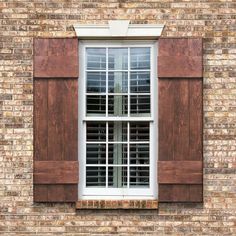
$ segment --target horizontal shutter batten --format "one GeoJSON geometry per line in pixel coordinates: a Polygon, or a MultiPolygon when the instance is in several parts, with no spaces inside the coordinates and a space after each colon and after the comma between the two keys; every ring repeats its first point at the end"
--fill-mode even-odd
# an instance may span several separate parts
{"type": "Polygon", "coordinates": [[[202,179],[202,161],[159,161],[158,164],[159,169],[158,174],[158,180],[160,184],[167,184],[171,183],[178,184],[202,184],[203,180],[202,179]]]}
{"type": "Polygon", "coordinates": [[[39,38],[35,38],[34,41],[34,78],[78,78],[78,69],[79,71],[78,62],[78,40],[75,38],[71,39],[71,38],[64,39],[66,38],[51,39],[39,38]]]}
{"type": "Polygon", "coordinates": [[[34,164],[34,183],[37,184],[71,184],[75,183],[74,184],[78,183],[78,161],[35,161],[34,164]]]}

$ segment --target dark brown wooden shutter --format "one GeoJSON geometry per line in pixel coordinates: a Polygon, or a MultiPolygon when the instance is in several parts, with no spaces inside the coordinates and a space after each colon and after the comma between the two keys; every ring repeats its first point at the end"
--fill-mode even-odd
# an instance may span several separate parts
{"type": "Polygon", "coordinates": [[[159,103],[159,155],[158,166],[159,202],[202,202],[203,196],[203,173],[202,150],[202,76],[203,72],[202,65],[202,39],[194,38],[185,39],[171,38],[163,38],[158,41],[159,45],[158,65],[159,103]]]}
{"type": "Polygon", "coordinates": [[[78,38],[43,39],[34,39],[34,171],[34,202],[75,202],[78,198],[78,144],[78,85],[78,38]]]}

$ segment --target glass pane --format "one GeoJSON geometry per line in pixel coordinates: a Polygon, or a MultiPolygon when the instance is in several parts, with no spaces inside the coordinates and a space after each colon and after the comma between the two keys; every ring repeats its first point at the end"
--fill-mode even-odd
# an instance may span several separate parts
{"type": "Polygon", "coordinates": [[[90,93],[99,93],[106,92],[106,73],[104,72],[87,72],[87,92],[90,93]]]}
{"type": "Polygon", "coordinates": [[[106,68],[106,49],[104,48],[88,48],[86,49],[87,57],[87,69],[90,70],[105,70],[106,68]]]}
{"type": "Polygon", "coordinates": [[[86,123],[87,131],[87,141],[95,141],[99,142],[100,141],[106,141],[106,123],[104,122],[88,122],[86,123]]]}
{"type": "Polygon", "coordinates": [[[130,187],[149,187],[149,167],[130,167],[130,187]]]}
{"type": "Polygon", "coordinates": [[[127,144],[109,144],[108,149],[108,163],[111,164],[127,164],[127,144]]]}
{"type": "Polygon", "coordinates": [[[131,72],[130,77],[130,92],[133,93],[149,93],[150,91],[150,72],[131,72]]]}
{"type": "Polygon", "coordinates": [[[130,112],[132,116],[140,116],[144,114],[146,115],[149,114],[150,116],[150,95],[131,95],[130,98],[130,112]]]}
{"type": "Polygon", "coordinates": [[[127,122],[109,122],[108,125],[108,137],[109,141],[120,142],[128,141],[127,140],[127,122]]]}
{"type": "Polygon", "coordinates": [[[130,141],[149,141],[149,123],[147,122],[131,122],[130,125],[130,141]]]}
{"type": "Polygon", "coordinates": [[[105,116],[106,112],[106,96],[104,95],[87,95],[87,115],[90,116],[105,116]]]}
{"type": "Polygon", "coordinates": [[[136,165],[145,164],[149,164],[149,144],[130,144],[130,164],[138,164],[136,165]]]}
{"type": "Polygon", "coordinates": [[[128,73],[126,72],[109,72],[108,75],[108,92],[111,93],[127,93],[128,91],[128,73]]]}
{"type": "Polygon", "coordinates": [[[127,167],[108,167],[108,185],[109,187],[118,188],[126,187],[127,185],[127,167]]]}
{"type": "Polygon", "coordinates": [[[106,144],[87,144],[86,147],[86,164],[106,164],[106,144]]]}
{"type": "Polygon", "coordinates": [[[86,167],[86,186],[89,187],[105,187],[106,185],[106,167],[101,167],[97,166],[99,167],[86,167]]]}
{"type": "Polygon", "coordinates": [[[131,48],[130,50],[131,68],[132,69],[150,69],[150,48],[131,48]]]}
{"type": "Polygon", "coordinates": [[[108,112],[109,116],[126,116],[128,111],[128,96],[116,95],[110,96],[112,95],[108,96],[108,112]]]}
{"type": "Polygon", "coordinates": [[[108,51],[108,68],[111,70],[127,70],[128,68],[128,49],[126,48],[109,48],[108,51]]]}

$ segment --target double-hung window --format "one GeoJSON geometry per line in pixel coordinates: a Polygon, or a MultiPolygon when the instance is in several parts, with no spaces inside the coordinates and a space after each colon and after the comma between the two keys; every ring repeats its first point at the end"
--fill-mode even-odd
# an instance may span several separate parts
{"type": "Polygon", "coordinates": [[[148,41],[81,41],[79,50],[80,54],[79,99],[79,158],[80,168],[79,195],[80,199],[149,199],[156,198],[157,184],[156,172],[157,140],[157,126],[156,122],[157,112],[157,84],[156,79],[157,51],[156,42],[148,41]]]}

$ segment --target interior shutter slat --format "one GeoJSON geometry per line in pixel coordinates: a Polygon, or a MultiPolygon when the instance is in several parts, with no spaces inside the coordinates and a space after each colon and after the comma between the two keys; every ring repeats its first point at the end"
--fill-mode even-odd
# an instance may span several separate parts
{"type": "Polygon", "coordinates": [[[194,38],[185,39],[173,38],[163,38],[158,41],[159,45],[158,67],[159,109],[159,151],[158,168],[159,196],[158,200],[161,202],[202,202],[203,192],[203,173],[202,150],[202,57],[202,39],[194,38]]]}
{"type": "Polygon", "coordinates": [[[78,90],[78,42],[77,38],[67,38],[50,39],[35,39],[34,42],[34,202],[75,202],[78,198],[78,143],[78,90]]]}

